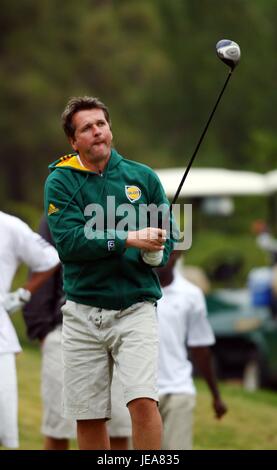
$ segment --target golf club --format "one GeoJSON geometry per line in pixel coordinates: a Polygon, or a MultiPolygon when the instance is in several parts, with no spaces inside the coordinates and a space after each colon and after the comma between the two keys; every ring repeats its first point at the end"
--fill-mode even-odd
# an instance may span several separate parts
{"type": "Polygon", "coordinates": [[[199,149],[202,142],[222,96],[232,75],[234,69],[238,63],[240,59],[241,54],[239,45],[233,41],[224,39],[217,42],[216,47],[216,52],[218,57],[226,64],[230,67],[230,70],[228,76],[220,93],[213,109],[196,147],[191,158],[176,192],[176,193],[170,205],[169,212],[169,216],[173,206],[176,202],[178,198],[184,183],[199,149]]]}

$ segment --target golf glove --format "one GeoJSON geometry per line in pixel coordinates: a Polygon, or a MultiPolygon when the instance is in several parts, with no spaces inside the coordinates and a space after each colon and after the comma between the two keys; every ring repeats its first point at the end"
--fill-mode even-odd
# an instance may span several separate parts
{"type": "Polygon", "coordinates": [[[12,314],[16,311],[24,306],[31,298],[31,292],[26,289],[22,288],[20,288],[16,290],[16,291],[8,293],[9,294],[4,295],[1,303],[4,308],[7,312],[7,313],[11,315],[12,314]]]}
{"type": "Polygon", "coordinates": [[[159,266],[162,261],[163,257],[163,250],[152,251],[142,250],[141,251],[141,255],[144,262],[149,265],[155,267],[159,266]]]}

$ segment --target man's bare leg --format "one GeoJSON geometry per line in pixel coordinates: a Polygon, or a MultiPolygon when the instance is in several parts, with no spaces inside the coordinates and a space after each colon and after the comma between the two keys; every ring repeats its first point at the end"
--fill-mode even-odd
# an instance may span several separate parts
{"type": "Polygon", "coordinates": [[[128,438],[126,437],[110,437],[111,450],[128,450],[128,438]]]}
{"type": "Polygon", "coordinates": [[[104,419],[97,419],[93,420],[77,420],[77,435],[78,445],[80,450],[110,450],[110,442],[107,430],[106,423],[104,419]]]}
{"type": "Polygon", "coordinates": [[[161,449],[162,431],[162,420],[158,409],[157,404],[154,400],[147,398],[140,398],[130,401],[128,405],[132,421],[133,441],[134,449],[143,450],[157,450],[161,449]]]}
{"type": "Polygon", "coordinates": [[[69,448],[69,440],[67,439],[59,439],[47,436],[45,436],[44,443],[44,450],[68,450],[69,448]]]}

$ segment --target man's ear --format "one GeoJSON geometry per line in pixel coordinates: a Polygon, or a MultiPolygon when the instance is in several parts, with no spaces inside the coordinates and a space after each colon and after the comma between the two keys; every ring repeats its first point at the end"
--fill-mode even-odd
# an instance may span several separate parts
{"type": "Polygon", "coordinates": [[[76,153],[78,150],[76,144],[75,138],[73,137],[69,137],[68,139],[70,144],[75,151],[76,153]]]}

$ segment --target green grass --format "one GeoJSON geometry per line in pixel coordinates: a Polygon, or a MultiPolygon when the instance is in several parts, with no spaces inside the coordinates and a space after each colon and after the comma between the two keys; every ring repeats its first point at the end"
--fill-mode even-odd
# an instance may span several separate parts
{"type": "MultiPolygon", "coordinates": [[[[42,408],[40,396],[40,370],[41,360],[39,348],[25,347],[23,352],[18,355],[17,360],[18,383],[19,393],[19,422],[20,444],[20,450],[38,450],[43,448],[43,437],[40,432],[42,408]]],[[[71,447],[73,449],[77,447],[75,442],[73,440],[71,447]]]]}
{"type": "Polygon", "coordinates": [[[19,421],[20,443],[20,449],[26,449],[33,450],[42,448],[43,439],[40,433],[41,410],[40,391],[40,353],[38,349],[25,348],[23,352],[17,356],[17,362],[18,379],[19,397],[19,421]]]}
{"type": "Polygon", "coordinates": [[[228,407],[228,413],[221,421],[217,421],[213,416],[210,396],[205,385],[201,382],[197,380],[197,387],[199,391],[197,403],[195,426],[195,434],[194,445],[195,449],[220,449],[243,450],[272,450],[277,449],[277,396],[276,392],[264,390],[260,390],[253,393],[244,391],[239,384],[221,384],[221,389],[222,395],[228,407]]]}
{"type": "MultiPolygon", "coordinates": [[[[254,449],[277,449],[277,394],[270,391],[261,391],[250,393],[242,390],[239,384],[221,384],[222,395],[229,408],[228,414],[220,421],[215,420],[211,404],[211,397],[205,384],[199,378],[196,382],[198,392],[197,405],[195,415],[194,449],[243,449],[247,450],[254,449]]],[[[28,347],[17,357],[17,364],[19,388],[19,416],[20,438],[20,449],[33,450],[42,448],[43,440],[40,433],[41,413],[40,390],[40,353],[38,349],[28,347]]],[[[73,448],[77,448],[75,443],[73,448]]]]}

